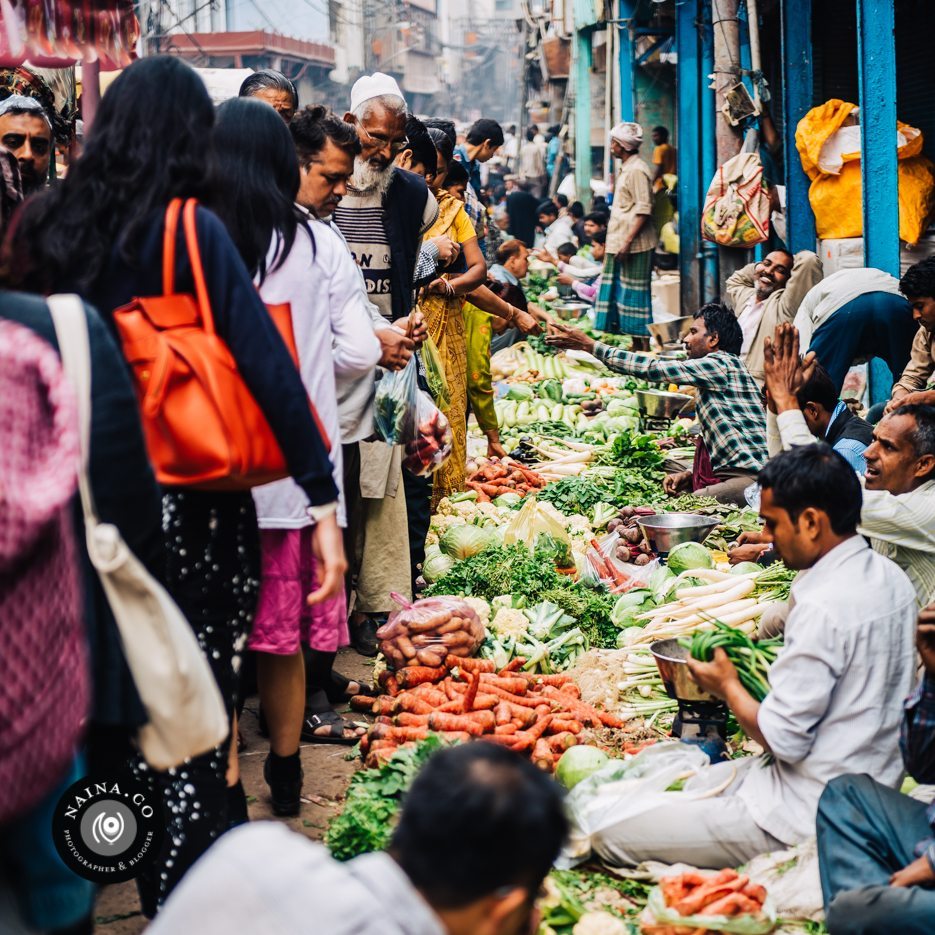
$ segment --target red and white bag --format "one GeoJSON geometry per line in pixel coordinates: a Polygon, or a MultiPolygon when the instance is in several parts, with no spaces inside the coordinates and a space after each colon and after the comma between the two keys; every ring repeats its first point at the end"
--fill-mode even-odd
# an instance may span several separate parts
{"type": "Polygon", "coordinates": [[[701,222],[701,234],[704,239],[723,246],[748,247],[766,241],[769,235],[770,208],[768,195],[762,180],[763,169],[758,153],[739,153],[719,168],[709,187],[705,200],[701,222]]]}

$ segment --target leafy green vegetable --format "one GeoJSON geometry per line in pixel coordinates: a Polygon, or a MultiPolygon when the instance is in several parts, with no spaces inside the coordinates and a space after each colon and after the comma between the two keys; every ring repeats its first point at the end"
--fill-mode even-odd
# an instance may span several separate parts
{"type": "Polygon", "coordinates": [[[324,838],[325,843],[335,858],[343,861],[365,853],[386,849],[392,834],[401,799],[428,758],[439,749],[446,745],[438,736],[430,736],[419,744],[398,750],[387,763],[378,768],[359,771],[352,776],[344,810],[330,822],[324,838]]]}
{"type": "Polygon", "coordinates": [[[551,503],[559,510],[567,515],[589,513],[596,505],[605,501],[607,497],[607,492],[604,486],[599,484],[587,477],[573,476],[564,478],[545,487],[538,495],[539,500],[551,503]]]}
{"type": "Polygon", "coordinates": [[[597,647],[614,647],[618,628],[609,619],[616,597],[605,592],[592,590],[578,582],[572,583],[533,555],[522,545],[491,548],[457,563],[452,570],[425,591],[425,596],[444,595],[480,596],[496,604],[495,598],[505,595],[523,596],[530,606],[548,600],[575,619],[590,644],[597,647]]]}
{"type": "Polygon", "coordinates": [[[605,450],[600,457],[601,462],[623,468],[633,468],[645,471],[649,469],[654,470],[660,468],[666,457],[656,443],[654,436],[630,431],[622,433],[616,436],[609,446],[609,450],[605,450]]]}

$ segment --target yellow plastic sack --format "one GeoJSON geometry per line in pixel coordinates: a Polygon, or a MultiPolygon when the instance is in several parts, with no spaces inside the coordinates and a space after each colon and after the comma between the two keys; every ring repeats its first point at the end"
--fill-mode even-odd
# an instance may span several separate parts
{"type": "MultiPolygon", "coordinates": [[[[809,111],[798,124],[796,131],[796,143],[803,169],[812,181],[809,191],[809,198],[816,220],[817,233],[820,239],[863,237],[861,191],[860,152],[829,153],[825,146],[833,135],[844,126],[856,105],[833,98],[809,111]]],[[[897,121],[897,128],[906,139],[898,148],[899,238],[909,244],[916,244],[924,232],[935,205],[935,165],[921,153],[923,142],[922,131],[897,121]]]]}

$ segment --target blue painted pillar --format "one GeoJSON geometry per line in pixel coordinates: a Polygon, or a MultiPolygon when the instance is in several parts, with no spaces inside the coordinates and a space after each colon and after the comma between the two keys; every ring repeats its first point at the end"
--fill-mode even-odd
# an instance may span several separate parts
{"type": "Polygon", "coordinates": [[[620,87],[620,121],[636,121],[635,98],[635,77],[634,70],[635,50],[628,21],[635,15],[638,0],[619,0],[618,9],[618,19],[622,21],[617,28],[618,54],[618,64],[620,87]]]}
{"type": "Polygon", "coordinates": [[[806,249],[814,250],[816,246],[816,234],[815,221],[808,197],[810,181],[802,169],[795,143],[795,133],[798,122],[813,105],[813,68],[811,46],[811,0],[782,0],[782,67],[786,201],[787,245],[793,253],[806,249]]]}
{"type": "Polygon", "coordinates": [[[703,195],[699,172],[700,160],[700,89],[699,84],[700,64],[698,34],[696,28],[697,0],[676,0],[678,179],[680,299],[682,314],[689,314],[699,306],[701,293],[700,258],[700,212],[703,195]]]}
{"type": "Polygon", "coordinates": [[[575,179],[579,200],[587,204],[590,200],[590,184],[592,173],[591,144],[591,91],[590,82],[592,59],[591,33],[589,29],[580,29],[576,31],[575,46],[575,179]]]}
{"type": "MultiPolygon", "coordinates": [[[[738,11],[740,50],[740,62],[742,70],[746,73],[751,71],[752,67],[750,36],[750,26],[748,12],[746,6],[741,6],[738,11]]],[[[753,260],[759,262],[765,257],[765,243],[759,243],[753,247],[753,260]]],[[[744,74],[742,80],[752,99],[754,96],[754,84],[748,75],[744,74]]]]}
{"type": "MultiPolygon", "coordinates": [[[[702,2],[701,52],[699,85],[701,121],[700,146],[701,185],[699,191],[699,205],[704,197],[707,187],[713,178],[717,167],[716,117],[716,91],[708,87],[711,82],[708,76],[714,72],[714,40],[710,4],[702,2]]],[[[720,290],[717,246],[709,241],[702,241],[703,266],[702,302],[712,301],[719,296],[720,290]]]]}
{"type": "MultiPolygon", "coordinates": [[[[865,265],[882,269],[898,277],[900,269],[898,182],[896,127],[897,120],[896,103],[897,95],[894,26],[894,6],[892,0],[857,0],[858,63],[860,88],[862,203],[865,265]]],[[[869,390],[872,403],[888,399],[894,377],[881,359],[873,358],[869,368],[869,390]]]]}

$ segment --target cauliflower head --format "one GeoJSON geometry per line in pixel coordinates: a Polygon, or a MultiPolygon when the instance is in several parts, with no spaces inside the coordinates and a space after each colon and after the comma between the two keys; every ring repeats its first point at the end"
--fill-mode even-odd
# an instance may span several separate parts
{"type": "Polygon", "coordinates": [[[572,935],[628,935],[630,929],[623,921],[610,913],[599,911],[592,911],[584,914],[575,925],[572,931],[572,935]]]}
{"type": "Polygon", "coordinates": [[[472,608],[478,616],[481,622],[486,628],[489,622],[491,608],[487,601],[481,598],[473,597],[468,596],[460,599],[466,604],[472,608]]]}
{"type": "Polygon", "coordinates": [[[502,636],[513,636],[519,638],[526,634],[530,622],[522,610],[510,608],[499,608],[489,627],[502,636]]]}

